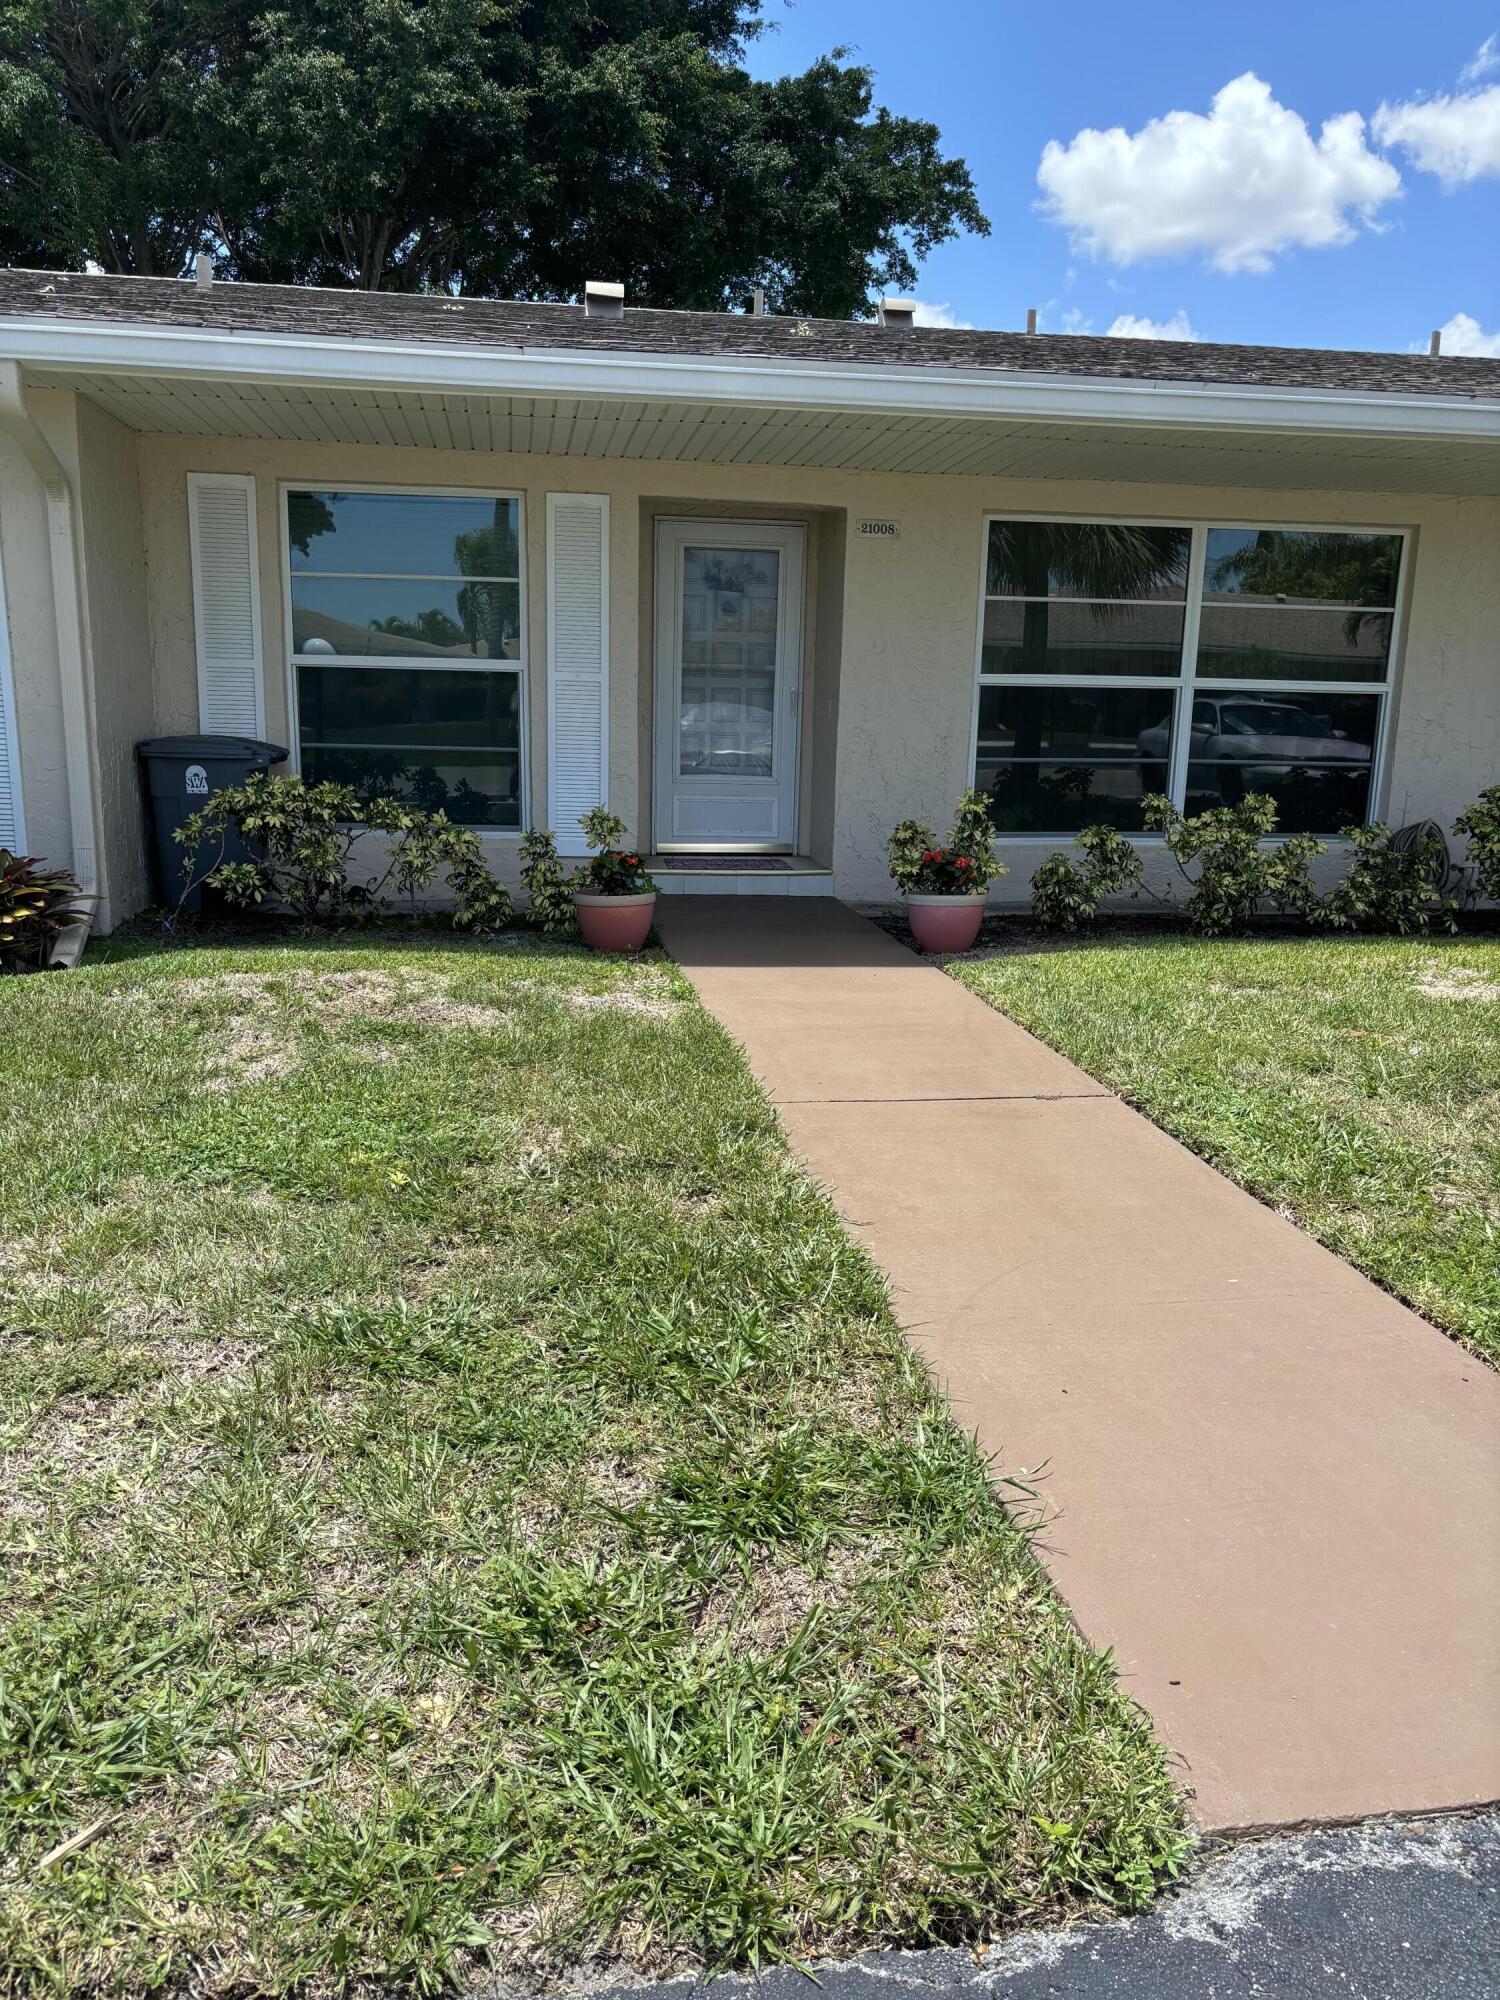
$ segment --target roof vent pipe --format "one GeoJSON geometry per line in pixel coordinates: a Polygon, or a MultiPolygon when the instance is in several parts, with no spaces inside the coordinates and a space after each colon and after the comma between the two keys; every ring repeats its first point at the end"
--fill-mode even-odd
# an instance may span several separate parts
{"type": "Polygon", "coordinates": [[[584,285],[584,308],[587,316],[615,320],[622,319],[624,308],[624,284],[616,282],[591,280],[584,285]]]}
{"type": "Polygon", "coordinates": [[[756,286],[752,292],[751,315],[757,317],[766,316],[766,293],[764,287],[756,286]]]}
{"type": "Polygon", "coordinates": [[[1035,335],[1037,331],[1038,313],[1037,308],[1030,308],[1027,312],[1025,331],[1027,335],[1035,335]]]}
{"type": "Polygon", "coordinates": [[[1430,336],[1429,355],[1433,358],[1439,357],[1441,353],[1441,346],[1442,334],[1440,329],[1432,331],[1430,336]]]}
{"type": "Polygon", "coordinates": [[[884,298],[879,302],[879,322],[886,327],[901,330],[910,330],[914,327],[916,302],[912,300],[896,298],[884,298]]]}
{"type": "Polygon", "coordinates": [[[200,287],[210,287],[214,281],[213,260],[209,253],[200,251],[196,255],[194,263],[194,282],[200,287]]]}

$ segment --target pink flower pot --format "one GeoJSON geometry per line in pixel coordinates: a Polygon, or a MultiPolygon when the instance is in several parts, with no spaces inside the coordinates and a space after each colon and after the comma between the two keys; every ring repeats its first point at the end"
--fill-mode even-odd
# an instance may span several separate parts
{"type": "Polygon", "coordinates": [[[967,895],[914,895],[903,900],[910,929],[919,948],[926,953],[952,953],[968,950],[975,943],[984,915],[986,897],[982,893],[967,895]]]}
{"type": "Polygon", "coordinates": [[[593,950],[632,954],[642,948],[651,929],[656,901],[656,891],[630,895],[612,895],[593,893],[577,893],[574,898],[576,918],[584,941],[593,950]]]}

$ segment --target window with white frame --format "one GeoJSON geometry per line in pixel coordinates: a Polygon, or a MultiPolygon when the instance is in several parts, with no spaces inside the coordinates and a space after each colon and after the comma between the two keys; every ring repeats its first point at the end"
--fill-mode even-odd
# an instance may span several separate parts
{"type": "Polygon", "coordinates": [[[987,795],[997,833],[1070,835],[1091,822],[1139,831],[1145,795],[1163,791],[1189,813],[1260,791],[1276,799],[1279,830],[1327,834],[1369,817],[1376,758],[1389,694],[1403,538],[1395,532],[995,519],[988,522],[980,651],[975,782],[987,795]]]}
{"type": "Polygon", "coordinates": [[[301,769],[307,780],[337,779],[364,793],[391,792],[465,824],[519,829],[523,813],[524,642],[519,499],[505,495],[294,489],[286,493],[290,639],[301,769]]]}

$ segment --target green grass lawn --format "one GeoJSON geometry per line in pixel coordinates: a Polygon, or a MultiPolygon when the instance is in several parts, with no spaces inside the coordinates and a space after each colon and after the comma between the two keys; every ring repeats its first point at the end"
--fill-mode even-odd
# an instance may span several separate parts
{"type": "Polygon", "coordinates": [[[1500,942],[1479,938],[1211,942],[1177,937],[1109,937],[1062,948],[1010,950],[950,967],[972,989],[1119,1091],[1157,1122],[1435,1322],[1492,1359],[1500,1359],[1500,942]]]}
{"type": "Polygon", "coordinates": [[[1165,1761],[1103,1660],[1079,1640],[972,1448],[934,1401],[869,1267],[790,1159],[737,1053],[666,962],[612,963],[524,939],[490,949],[373,939],[192,950],[105,945],[79,973],[0,984],[0,1988],[226,1994],[460,1983],[483,1962],[522,1982],[609,1962],[648,1969],[971,1937],[1092,1899],[1139,1901],[1184,1849],[1165,1761]]]}

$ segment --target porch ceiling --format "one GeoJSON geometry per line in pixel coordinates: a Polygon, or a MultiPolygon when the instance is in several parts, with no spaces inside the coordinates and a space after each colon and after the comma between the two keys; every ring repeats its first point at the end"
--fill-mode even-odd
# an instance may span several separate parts
{"type": "Polygon", "coordinates": [[[38,367],[25,368],[30,385],[78,390],[135,430],[173,434],[755,466],[804,466],[904,474],[961,474],[1500,496],[1500,436],[1380,436],[1341,431],[1192,427],[1152,421],[1092,422],[865,410],[750,407],[696,401],[493,395],[312,383],[265,382],[38,367]]]}

